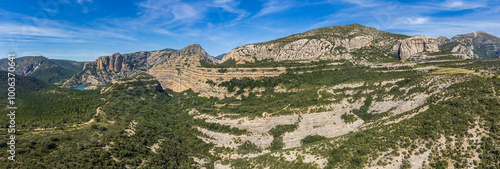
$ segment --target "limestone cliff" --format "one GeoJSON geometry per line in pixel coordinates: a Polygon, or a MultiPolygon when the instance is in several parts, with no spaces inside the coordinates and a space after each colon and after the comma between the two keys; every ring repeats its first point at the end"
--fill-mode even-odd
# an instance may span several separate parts
{"type": "Polygon", "coordinates": [[[407,37],[403,35],[392,34],[368,27],[357,24],[352,25],[329,27],[321,28],[275,40],[263,43],[251,44],[235,48],[229,53],[223,57],[222,62],[232,59],[240,63],[249,62],[253,62],[263,60],[271,60],[275,61],[290,60],[323,59],[345,59],[345,53],[365,47],[375,46],[384,50],[388,45],[392,46],[397,40],[407,37]]]}
{"type": "Polygon", "coordinates": [[[155,77],[160,82],[162,87],[171,89],[176,92],[184,91],[190,89],[196,92],[200,92],[201,96],[212,96],[222,98],[228,96],[227,89],[220,87],[214,84],[236,78],[249,78],[272,77],[286,72],[286,68],[214,68],[206,67],[201,64],[213,64],[212,60],[203,54],[205,50],[201,49],[191,55],[183,55],[173,58],[162,64],[154,67],[147,72],[155,77]]]}
{"type": "Polygon", "coordinates": [[[125,63],[123,61],[123,56],[119,53],[115,53],[114,55],[108,56],[99,57],[96,62],[97,62],[97,69],[100,70],[108,70],[117,71],[115,72],[121,71],[122,67],[125,67],[125,63]]]}
{"type": "Polygon", "coordinates": [[[413,37],[401,40],[400,39],[394,47],[393,46],[393,51],[397,51],[399,56],[400,60],[404,61],[411,57],[413,55],[422,52],[426,51],[429,52],[435,52],[439,51],[438,43],[436,39],[428,37],[422,36],[413,36],[413,37]]]}
{"type": "Polygon", "coordinates": [[[112,82],[112,80],[120,78],[128,77],[137,73],[146,71],[150,68],[169,59],[173,53],[178,51],[171,49],[162,49],[164,50],[152,51],[142,51],[128,54],[124,54],[116,53],[110,56],[104,56],[100,57],[93,62],[87,62],[84,66],[84,70],[76,74],[70,79],[66,81],[63,85],[67,87],[70,87],[84,84],[89,85],[104,85],[112,82]]]}

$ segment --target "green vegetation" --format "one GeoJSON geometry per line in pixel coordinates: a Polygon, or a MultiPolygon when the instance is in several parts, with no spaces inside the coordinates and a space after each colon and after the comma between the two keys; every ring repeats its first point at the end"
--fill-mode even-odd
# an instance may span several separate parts
{"type": "MultiPolygon", "coordinates": [[[[21,113],[16,114],[16,122],[22,125],[16,127],[17,129],[24,130],[39,128],[51,128],[55,127],[60,128],[65,128],[68,124],[81,123],[88,121],[96,114],[96,108],[103,104],[99,96],[98,98],[99,91],[82,91],[58,87],[58,88],[47,89],[32,93],[24,93],[16,98],[18,108],[17,111],[21,113]]],[[[0,116],[0,125],[4,128],[8,126],[8,116],[0,116]]],[[[7,110],[1,110],[0,112],[7,115],[7,110]]]]}
{"type": "MultiPolygon", "coordinates": [[[[442,51],[429,53],[426,55],[430,56],[443,55],[449,55],[453,54],[451,51],[441,50],[442,51]]],[[[458,57],[454,57],[455,59],[458,57]]]]}
{"type": "MultiPolygon", "coordinates": [[[[399,123],[386,126],[382,126],[352,134],[347,135],[345,140],[338,143],[339,147],[324,153],[330,153],[330,161],[329,165],[338,167],[346,164],[345,161],[352,161],[356,159],[366,159],[374,156],[377,152],[386,151],[390,148],[409,148],[410,145],[418,143],[417,140],[426,140],[430,142],[436,141],[442,133],[446,136],[466,137],[468,129],[473,127],[473,117],[478,116],[485,121],[485,126],[489,132],[493,132],[488,135],[494,138],[498,137],[498,132],[492,129],[496,128],[496,121],[500,116],[500,104],[491,97],[493,84],[500,84],[499,79],[486,79],[474,78],[471,81],[453,85],[446,91],[446,95],[456,96],[452,100],[444,101],[436,105],[431,105],[429,110],[416,116],[410,120],[406,120],[399,123]],[[470,88],[463,88],[468,85],[470,88]]],[[[438,156],[438,159],[445,158],[454,158],[459,165],[463,165],[460,159],[465,157],[451,154],[441,154],[447,156],[438,156]]],[[[444,163],[437,161],[430,166],[447,166],[444,163]]],[[[494,160],[489,161],[485,161],[483,165],[486,166],[494,164],[494,160]]],[[[435,103],[439,97],[430,98],[429,103],[435,103]]],[[[490,142],[493,144],[498,144],[498,139],[496,143],[490,142]]],[[[352,167],[357,166],[350,163],[352,167]]],[[[362,160],[361,164],[366,163],[362,160]]],[[[494,157],[489,159],[495,159],[494,157]]]]}
{"type": "Polygon", "coordinates": [[[238,147],[238,154],[245,154],[254,153],[258,153],[262,152],[258,146],[257,146],[253,143],[249,141],[245,141],[244,143],[239,146],[238,147]]]}
{"type": "MultiPolygon", "coordinates": [[[[214,158],[207,152],[212,146],[195,137],[200,134],[193,126],[199,123],[186,113],[180,113],[191,108],[209,106],[211,102],[208,98],[199,98],[192,92],[177,93],[152,90],[132,93],[121,90],[113,90],[101,96],[98,90],[90,91],[80,91],[71,89],[57,88],[49,90],[44,90],[18,98],[20,106],[19,113],[16,119],[21,126],[17,136],[16,163],[8,162],[6,158],[1,160],[3,164],[0,168],[86,168],[90,166],[95,167],[123,168],[125,165],[135,167],[142,166],[148,168],[166,168],[175,167],[186,168],[192,166],[193,162],[189,155],[204,156],[214,158]],[[130,129],[132,121],[138,122],[134,127],[135,133],[131,135],[123,129],[130,129]],[[32,129],[39,127],[53,127],[59,128],[42,131],[32,129]],[[158,144],[159,148],[154,154],[149,148],[154,144],[158,144]],[[101,113],[95,117],[97,107],[101,107],[101,113]],[[88,124],[83,124],[93,117],[95,121],[88,124]],[[79,127],[71,127],[75,125],[79,127]]],[[[6,136],[6,129],[2,129],[0,133],[2,137],[6,136]]],[[[6,157],[6,151],[2,151],[0,155],[6,157]]],[[[1,123],[7,122],[4,116],[1,123]]],[[[7,126],[3,123],[2,128],[7,126]]]]}
{"type": "Polygon", "coordinates": [[[154,79],[154,76],[150,75],[146,73],[142,72],[143,73],[139,73],[133,76],[125,78],[117,79],[117,81],[124,81],[135,80],[139,81],[144,80],[149,80],[154,79]]]}
{"type": "Polygon", "coordinates": [[[351,123],[355,122],[357,120],[355,116],[352,114],[346,114],[346,113],[341,116],[341,117],[344,121],[344,122],[348,124],[351,123]]]}
{"type": "MultiPolygon", "coordinates": [[[[53,87],[53,85],[51,85],[44,81],[31,77],[22,76],[18,75],[15,75],[15,92],[17,96],[22,96],[27,93],[53,87]]],[[[10,87],[7,82],[8,76],[8,72],[6,71],[0,71],[0,83],[1,81],[0,86],[2,90],[0,90],[0,99],[6,99],[8,96],[8,87],[10,87]]]]}
{"type": "Polygon", "coordinates": [[[295,125],[279,125],[275,127],[269,131],[269,134],[273,136],[273,141],[270,146],[269,149],[274,150],[280,150],[282,149],[284,145],[282,136],[283,136],[284,133],[293,131],[298,127],[297,124],[293,124],[295,125]]]}
{"type": "Polygon", "coordinates": [[[311,135],[309,136],[308,136],[301,140],[301,144],[303,144],[303,145],[312,143],[324,140],[326,139],[326,137],[317,135],[311,135]]]}
{"type": "Polygon", "coordinates": [[[242,130],[234,127],[226,126],[228,125],[223,125],[216,123],[207,123],[203,120],[199,119],[195,119],[195,124],[201,127],[212,131],[224,133],[228,133],[234,135],[244,135],[250,133],[246,130],[242,130]]]}

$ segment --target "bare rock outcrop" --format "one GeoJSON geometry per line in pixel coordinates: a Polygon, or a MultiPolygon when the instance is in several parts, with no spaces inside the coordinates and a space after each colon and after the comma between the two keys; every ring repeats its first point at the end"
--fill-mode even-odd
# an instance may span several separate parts
{"type": "Polygon", "coordinates": [[[443,44],[447,43],[448,40],[449,42],[449,39],[445,37],[441,36],[440,36],[436,39],[438,46],[444,45],[443,44]]]}
{"type": "Polygon", "coordinates": [[[273,59],[273,61],[292,60],[303,60],[320,58],[339,59],[341,57],[336,57],[331,55],[332,50],[337,47],[341,47],[348,50],[351,49],[358,49],[367,46],[374,38],[370,36],[360,36],[349,39],[336,39],[332,41],[323,38],[319,39],[300,39],[287,44],[276,43],[267,45],[265,44],[254,44],[238,47],[234,49],[222,59],[223,62],[230,59],[237,61],[255,62],[257,60],[273,59]]]}
{"type": "Polygon", "coordinates": [[[439,51],[437,40],[433,38],[422,36],[413,36],[413,37],[401,40],[399,40],[395,46],[393,48],[394,51],[397,51],[400,60],[404,61],[411,57],[413,55],[422,52],[426,51],[431,52],[435,52],[439,51]]]}
{"type": "Polygon", "coordinates": [[[477,58],[478,56],[478,55],[474,53],[474,46],[470,45],[471,46],[464,46],[460,44],[456,46],[451,50],[451,52],[461,54],[463,55],[462,58],[466,58],[468,59],[473,58],[477,58]]]}
{"type": "Polygon", "coordinates": [[[97,70],[104,70],[121,71],[122,67],[126,67],[122,64],[124,64],[123,60],[123,56],[120,53],[116,53],[110,56],[106,56],[100,57],[96,60],[97,64],[97,70]]]}

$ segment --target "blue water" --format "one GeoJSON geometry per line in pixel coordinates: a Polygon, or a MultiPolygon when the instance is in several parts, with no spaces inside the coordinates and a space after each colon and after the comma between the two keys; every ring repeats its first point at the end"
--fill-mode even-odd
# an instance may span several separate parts
{"type": "Polygon", "coordinates": [[[84,90],[85,86],[86,87],[85,85],[81,85],[81,86],[74,87],[71,89],[84,90]]]}

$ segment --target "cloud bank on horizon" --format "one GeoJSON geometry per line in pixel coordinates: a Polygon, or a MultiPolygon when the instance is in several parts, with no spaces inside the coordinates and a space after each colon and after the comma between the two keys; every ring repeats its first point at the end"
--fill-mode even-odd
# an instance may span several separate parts
{"type": "Polygon", "coordinates": [[[15,52],[20,56],[36,56],[41,55],[51,58],[90,61],[104,55],[109,55],[116,52],[127,53],[145,50],[157,50],[165,48],[179,49],[193,43],[197,43],[203,46],[210,55],[217,55],[229,51],[235,47],[251,43],[267,41],[321,27],[343,25],[357,23],[390,32],[411,35],[423,35],[432,37],[445,36],[449,38],[457,34],[463,34],[481,30],[496,35],[500,35],[500,2],[487,0],[406,1],[345,0],[271,0],[249,1],[227,0],[193,1],[169,0],[124,0],[119,2],[90,0],[30,0],[26,1],[0,1],[0,52],[6,56],[8,52],[15,52]]]}

